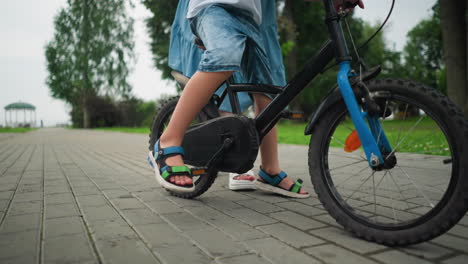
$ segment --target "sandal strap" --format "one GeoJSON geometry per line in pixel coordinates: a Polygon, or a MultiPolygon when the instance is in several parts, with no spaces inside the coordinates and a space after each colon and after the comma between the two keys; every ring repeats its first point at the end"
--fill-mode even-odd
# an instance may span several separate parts
{"type": "Polygon", "coordinates": [[[289,191],[295,193],[299,193],[301,189],[303,181],[302,179],[298,179],[290,188],[289,191]]]}
{"type": "Polygon", "coordinates": [[[283,179],[287,177],[287,174],[283,171],[282,170],[279,174],[273,175],[266,173],[261,167],[258,175],[266,182],[271,185],[273,186],[277,186],[283,179]]]}
{"type": "Polygon", "coordinates": [[[159,139],[154,146],[155,160],[159,160],[163,158],[169,157],[171,156],[180,155],[184,156],[186,154],[185,153],[184,149],[180,146],[175,146],[164,148],[162,148],[161,149],[159,139]]]}
{"type": "Polygon", "coordinates": [[[191,170],[189,167],[185,166],[169,166],[167,165],[161,169],[161,176],[165,179],[166,179],[171,176],[178,175],[184,175],[191,176],[191,170]]]}

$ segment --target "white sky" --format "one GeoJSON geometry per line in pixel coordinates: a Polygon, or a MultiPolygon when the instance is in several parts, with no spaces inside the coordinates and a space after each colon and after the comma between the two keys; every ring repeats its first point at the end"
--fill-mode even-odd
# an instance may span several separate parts
{"type": "MultiPolygon", "coordinates": [[[[2,36],[0,43],[0,125],[4,125],[4,107],[11,103],[19,101],[31,103],[37,107],[37,121],[43,120],[45,126],[53,126],[58,123],[69,122],[69,108],[61,101],[51,98],[48,88],[45,83],[47,75],[44,47],[53,35],[53,19],[60,7],[65,6],[67,0],[0,0],[0,36],[2,36]]],[[[160,79],[160,73],[153,68],[149,48],[149,41],[143,21],[150,14],[139,0],[135,0],[136,7],[133,11],[133,15],[136,20],[135,27],[136,44],[135,49],[138,59],[131,77],[133,92],[136,96],[145,100],[153,100],[163,94],[176,93],[173,84],[160,79]]],[[[394,14],[387,29],[386,38],[389,45],[400,51],[405,43],[407,31],[428,15],[431,7],[437,0],[397,0],[394,14]]],[[[384,20],[392,0],[365,0],[366,9],[357,11],[357,15],[373,23],[384,20]]],[[[18,120],[23,120],[21,115],[18,120]]]]}

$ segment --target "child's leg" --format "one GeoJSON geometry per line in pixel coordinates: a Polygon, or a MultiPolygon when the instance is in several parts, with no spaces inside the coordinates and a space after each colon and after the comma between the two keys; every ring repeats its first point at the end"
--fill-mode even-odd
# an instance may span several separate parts
{"type": "MultiPolygon", "coordinates": [[[[167,128],[160,137],[160,144],[162,148],[173,146],[181,146],[185,132],[190,124],[196,116],[207,103],[214,92],[222,83],[232,75],[232,72],[200,72],[195,73],[186,86],[175,109],[167,128]]],[[[178,185],[188,185],[192,184],[191,178],[184,176],[174,176],[169,179],[169,181],[178,185]]],[[[166,164],[170,166],[179,166],[184,164],[182,157],[178,155],[166,159],[166,164]]]]}
{"type": "MultiPolygon", "coordinates": [[[[263,170],[267,173],[273,175],[279,174],[281,171],[279,163],[278,153],[277,131],[276,126],[263,138],[260,148],[261,158],[261,162],[263,170]]],[[[271,99],[266,96],[258,94],[254,94],[255,108],[255,115],[260,114],[263,109],[271,102],[271,99]]],[[[287,177],[282,180],[278,186],[283,189],[287,190],[291,187],[294,182],[291,178],[287,177]]],[[[308,194],[305,191],[301,190],[300,194],[308,194]]]]}

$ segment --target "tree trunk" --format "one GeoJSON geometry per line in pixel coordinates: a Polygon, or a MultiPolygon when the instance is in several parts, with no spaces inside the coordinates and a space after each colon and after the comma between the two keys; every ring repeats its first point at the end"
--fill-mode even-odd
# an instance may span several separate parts
{"type": "MultiPolygon", "coordinates": [[[[284,28],[286,32],[286,41],[288,45],[292,45],[292,48],[287,55],[286,53],[285,61],[286,71],[288,79],[289,79],[297,73],[297,31],[296,24],[294,20],[294,10],[293,6],[294,4],[294,0],[285,0],[284,13],[283,20],[284,24],[284,28]]],[[[298,110],[300,107],[300,97],[296,97],[290,104],[293,109],[298,110]]]]}
{"type": "Polygon", "coordinates": [[[467,38],[467,29],[468,25],[467,6],[466,0],[440,0],[441,20],[444,47],[445,59],[447,70],[447,89],[448,95],[464,112],[467,117],[468,115],[468,70],[467,66],[468,64],[467,51],[468,47],[467,38]]]}
{"type": "Polygon", "coordinates": [[[90,115],[89,111],[88,102],[85,98],[83,101],[83,128],[90,128],[90,115]]]}

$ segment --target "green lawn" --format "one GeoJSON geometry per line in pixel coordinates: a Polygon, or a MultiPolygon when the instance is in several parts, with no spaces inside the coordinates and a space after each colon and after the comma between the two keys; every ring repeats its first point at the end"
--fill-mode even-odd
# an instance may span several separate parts
{"type": "MultiPolygon", "coordinates": [[[[388,120],[383,123],[383,127],[389,140],[391,145],[395,146],[397,142],[404,138],[403,143],[398,146],[398,151],[404,152],[445,155],[449,154],[448,147],[444,136],[436,126],[436,124],[431,119],[423,118],[410,134],[408,132],[414,124],[418,122],[419,118],[414,118],[405,121],[395,120],[388,120]]],[[[279,143],[287,144],[308,145],[311,136],[304,136],[304,130],[307,124],[305,123],[298,123],[287,121],[283,121],[278,125],[279,137],[279,143]]],[[[337,128],[334,135],[334,139],[330,144],[335,147],[343,147],[343,143],[351,132],[354,127],[350,121],[346,121],[337,128]]],[[[143,128],[113,127],[111,128],[98,128],[95,130],[113,131],[148,134],[150,128],[143,128]]]]}
{"type": "Polygon", "coordinates": [[[37,130],[37,128],[0,128],[0,133],[23,133],[31,131],[37,130]]]}

